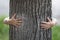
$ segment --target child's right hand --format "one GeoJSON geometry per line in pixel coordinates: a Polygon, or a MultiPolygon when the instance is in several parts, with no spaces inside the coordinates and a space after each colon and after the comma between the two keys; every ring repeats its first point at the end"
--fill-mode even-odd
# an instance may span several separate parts
{"type": "Polygon", "coordinates": [[[15,18],[16,14],[14,14],[7,22],[6,20],[6,24],[10,24],[17,27],[21,25],[22,23],[22,19],[20,18],[15,18]]]}

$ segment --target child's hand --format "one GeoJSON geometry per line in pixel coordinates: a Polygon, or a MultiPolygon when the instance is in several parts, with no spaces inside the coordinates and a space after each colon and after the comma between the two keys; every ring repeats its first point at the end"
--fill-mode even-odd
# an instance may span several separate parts
{"type": "Polygon", "coordinates": [[[14,14],[11,19],[10,18],[7,22],[7,24],[10,24],[17,27],[18,25],[19,27],[22,23],[22,19],[17,18],[19,19],[15,19],[16,14],[14,14]]]}
{"type": "Polygon", "coordinates": [[[49,16],[48,18],[47,16],[48,22],[42,22],[41,24],[41,28],[48,29],[55,25],[55,24],[50,18],[49,20],[49,16]]]}

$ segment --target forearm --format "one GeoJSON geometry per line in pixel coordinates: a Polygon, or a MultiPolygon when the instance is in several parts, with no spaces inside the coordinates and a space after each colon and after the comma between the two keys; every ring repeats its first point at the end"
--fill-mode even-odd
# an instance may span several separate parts
{"type": "Polygon", "coordinates": [[[52,18],[52,22],[55,26],[57,23],[57,19],[56,18],[52,18]]]}
{"type": "Polygon", "coordinates": [[[6,17],[3,22],[6,24],[10,23],[9,22],[9,17],[6,17]]]}

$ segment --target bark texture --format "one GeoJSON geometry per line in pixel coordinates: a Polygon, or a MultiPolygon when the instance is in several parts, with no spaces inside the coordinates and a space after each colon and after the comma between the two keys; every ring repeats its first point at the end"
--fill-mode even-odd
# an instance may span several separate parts
{"type": "Polygon", "coordinates": [[[51,31],[51,29],[46,30],[42,29],[41,28],[40,23],[41,25],[41,21],[49,21],[45,18],[48,17],[52,18],[51,17],[51,12],[52,14],[51,9],[51,0],[10,0],[10,14],[9,12],[10,19],[13,14],[14,13],[18,14],[16,16],[16,18],[22,18],[23,22],[21,26],[17,27],[15,27],[11,25],[10,24],[10,29],[9,34],[10,32],[9,36],[9,40],[52,40],[51,31]]]}

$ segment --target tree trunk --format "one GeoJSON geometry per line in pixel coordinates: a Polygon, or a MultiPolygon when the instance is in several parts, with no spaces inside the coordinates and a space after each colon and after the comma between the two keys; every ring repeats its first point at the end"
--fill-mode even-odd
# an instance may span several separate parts
{"type": "Polygon", "coordinates": [[[10,25],[10,29],[9,34],[10,32],[9,36],[10,34],[9,39],[10,40],[52,40],[51,31],[51,29],[46,30],[42,29],[40,25],[41,23],[41,21],[49,21],[45,19],[47,18],[45,17],[50,17],[51,19],[51,12],[52,14],[51,9],[51,0],[10,0],[10,15],[9,13],[10,19],[13,14],[14,13],[18,14],[16,16],[16,18],[22,18],[23,23],[22,24],[22,25],[18,27],[13,27],[15,26],[10,25]]]}

